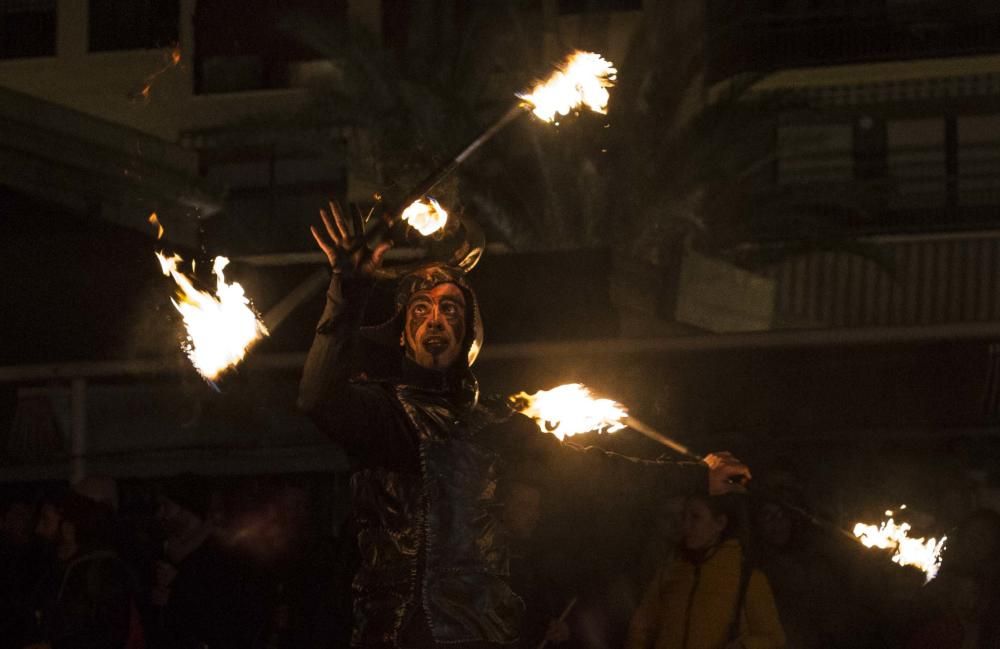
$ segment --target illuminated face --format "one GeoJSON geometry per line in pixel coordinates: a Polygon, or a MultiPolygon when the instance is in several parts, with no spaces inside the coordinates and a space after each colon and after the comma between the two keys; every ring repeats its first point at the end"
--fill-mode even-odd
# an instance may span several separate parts
{"type": "Polygon", "coordinates": [[[686,504],[682,519],[682,530],[684,546],[690,550],[705,550],[717,544],[727,525],[727,517],[723,515],[715,515],[703,501],[696,499],[690,499],[686,504]]]}
{"type": "Polygon", "coordinates": [[[464,295],[459,287],[452,283],[443,283],[429,290],[415,292],[407,304],[404,332],[404,342],[407,356],[422,367],[429,369],[444,370],[454,363],[461,352],[466,329],[466,305],[464,295]]]}

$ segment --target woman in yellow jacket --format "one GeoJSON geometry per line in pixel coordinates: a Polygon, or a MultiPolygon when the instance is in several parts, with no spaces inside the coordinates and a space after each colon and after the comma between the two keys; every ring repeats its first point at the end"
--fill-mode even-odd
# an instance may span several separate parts
{"type": "Polygon", "coordinates": [[[660,570],[650,585],[630,624],[627,649],[779,649],[784,646],[785,639],[771,591],[765,576],[757,570],[744,573],[742,548],[737,538],[728,538],[735,517],[730,513],[726,497],[692,496],[686,503],[682,520],[682,544],[677,558],[668,566],[660,570]]]}

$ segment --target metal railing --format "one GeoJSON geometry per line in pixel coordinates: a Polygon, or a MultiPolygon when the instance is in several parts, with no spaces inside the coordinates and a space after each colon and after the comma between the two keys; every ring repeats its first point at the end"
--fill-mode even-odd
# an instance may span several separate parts
{"type": "Polygon", "coordinates": [[[870,237],[867,241],[878,252],[878,260],[844,252],[820,252],[795,258],[767,269],[764,273],[775,282],[775,322],[778,327],[824,326],[846,328],[938,326],[957,323],[968,324],[1000,321],[1000,230],[948,234],[870,237]]]}

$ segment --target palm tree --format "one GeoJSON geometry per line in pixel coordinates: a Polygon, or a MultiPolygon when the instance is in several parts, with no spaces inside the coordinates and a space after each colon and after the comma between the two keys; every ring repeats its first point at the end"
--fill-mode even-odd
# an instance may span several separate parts
{"type": "MultiPolygon", "coordinates": [[[[736,79],[714,97],[705,97],[705,31],[697,13],[689,14],[666,0],[649,4],[621,65],[608,116],[583,114],[555,128],[521,120],[462,166],[449,184],[437,191],[453,204],[460,203],[487,227],[488,233],[520,250],[608,245],[659,266],[679,245],[750,268],[806,249],[836,248],[871,254],[830,225],[867,209],[866,196],[852,198],[795,186],[759,191],[776,157],[773,134],[778,111],[790,108],[788,95],[757,96],[751,91],[758,77],[736,79]],[[757,243],[780,240],[784,245],[760,247],[757,243]]],[[[515,3],[475,3],[461,24],[440,17],[453,2],[411,3],[410,36],[404,46],[387,48],[361,25],[326,24],[312,17],[290,15],[283,26],[338,65],[344,76],[336,83],[314,88],[313,117],[349,125],[348,149],[353,179],[389,196],[401,196],[429,170],[458,150],[492,117],[510,105],[512,91],[547,71],[541,52],[541,18],[515,3]]],[[[596,17],[591,34],[608,28],[596,17]]]]}

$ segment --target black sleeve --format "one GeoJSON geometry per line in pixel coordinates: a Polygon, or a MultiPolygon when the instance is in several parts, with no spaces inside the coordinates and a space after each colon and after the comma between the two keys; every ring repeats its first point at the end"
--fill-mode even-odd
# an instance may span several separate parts
{"type": "Polygon", "coordinates": [[[306,360],[299,392],[298,404],[324,433],[340,444],[348,454],[369,465],[388,465],[407,464],[410,457],[416,458],[414,441],[398,407],[382,387],[375,384],[350,382],[351,368],[351,353],[356,343],[365,304],[371,288],[371,281],[363,278],[349,278],[334,273],[328,290],[326,305],[306,360]]]}
{"type": "Polygon", "coordinates": [[[582,495],[597,493],[604,497],[628,497],[635,494],[655,494],[667,497],[708,492],[708,467],[700,462],[651,461],[621,455],[595,447],[584,448],[561,440],[551,434],[542,432],[530,418],[516,413],[506,423],[489,428],[489,444],[497,448],[508,464],[517,465],[541,478],[540,482],[547,483],[560,489],[569,489],[582,495]]]}

